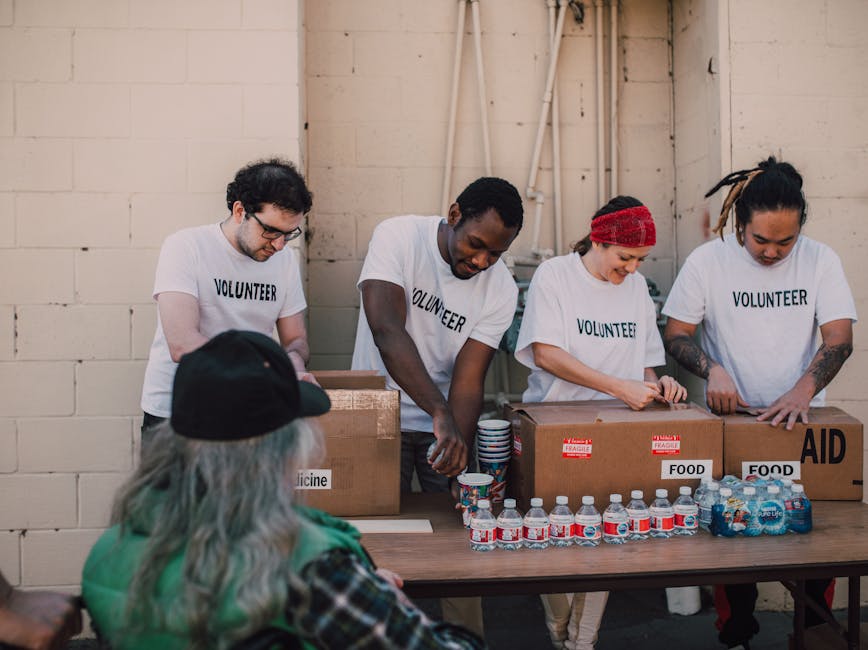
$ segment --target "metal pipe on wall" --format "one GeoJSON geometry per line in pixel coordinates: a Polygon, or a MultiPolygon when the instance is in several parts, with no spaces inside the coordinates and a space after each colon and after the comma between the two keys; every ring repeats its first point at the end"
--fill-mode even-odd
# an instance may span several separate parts
{"type": "Polygon", "coordinates": [[[486,176],[492,176],[490,139],[487,112],[487,103],[481,40],[481,29],[479,9],[479,0],[470,0],[472,17],[474,41],[476,57],[477,81],[481,124],[483,140],[484,161],[486,176]]]}
{"type": "Polygon", "coordinates": [[[446,156],[444,164],[444,174],[441,203],[441,217],[446,215],[452,200],[451,187],[452,163],[453,159],[459,83],[460,79],[461,61],[466,10],[466,0],[458,0],[458,11],[452,81],[451,95],[447,136],[447,143],[446,156]]]}
{"type": "MultiPolygon", "coordinates": [[[[561,167],[559,121],[559,95],[556,81],[553,90],[551,112],[551,121],[553,180],[553,187],[554,237],[554,254],[559,255],[565,252],[562,248],[563,230],[562,198],[561,191],[561,167]]],[[[550,10],[549,33],[552,43],[552,47],[554,46],[556,26],[553,14],[550,10]]],[[[567,0],[560,0],[563,6],[561,10],[565,11],[567,7],[567,0]]]]}
{"type": "Polygon", "coordinates": [[[595,19],[596,73],[595,77],[596,85],[597,150],[596,158],[597,176],[597,198],[596,205],[600,206],[607,200],[606,193],[605,160],[605,126],[603,94],[604,90],[603,75],[604,70],[603,53],[603,0],[595,0],[595,19]]]}
{"type": "Polygon", "coordinates": [[[609,119],[610,141],[610,189],[609,196],[616,196],[618,192],[618,83],[619,76],[618,71],[618,0],[610,0],[610,115],[609,119]]]}

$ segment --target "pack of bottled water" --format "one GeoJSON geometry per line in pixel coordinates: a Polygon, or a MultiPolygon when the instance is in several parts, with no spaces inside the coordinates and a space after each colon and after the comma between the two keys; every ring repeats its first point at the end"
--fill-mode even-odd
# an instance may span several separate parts
{"type": "Polygon", "coordinates": [[[772,535],[781,535],[791,532],[801,534],[808,533],[812,528],[812,508],[803,486],[774,474],[768,479],[751,476],[743,480],[728,474],[719,482],[706,483],[701,488],[697,502],[700,514],[700,526],[715,535],[722,537],[772,535]]]}

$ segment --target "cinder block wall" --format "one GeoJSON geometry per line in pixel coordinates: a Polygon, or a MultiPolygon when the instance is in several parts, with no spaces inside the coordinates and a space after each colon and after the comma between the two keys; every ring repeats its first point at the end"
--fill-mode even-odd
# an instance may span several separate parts
{"type": "Polygon", "coordinates": [[[151,295],[155,261],[164,236],[180,228],[223,219],[225,186],[239,166],[255,158],[277,154],[301,162],[300,92],[301,44],[298,0],[213,0],[205,3],[156,0],[69,2],[62,0],[0,0],[0,276],[0,468],[0,568],[13,584],[78,589],[83,558],[106,523],[113,493],[135,463],[142,374],[156,323],[151,295]]]}

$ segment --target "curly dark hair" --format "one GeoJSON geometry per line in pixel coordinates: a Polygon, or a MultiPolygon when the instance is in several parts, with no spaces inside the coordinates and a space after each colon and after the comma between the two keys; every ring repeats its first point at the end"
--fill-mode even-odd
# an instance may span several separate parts
{"type": "Polygon", "coordinates": [[[248,164],[237,172],[233,181],[227,185],[226,202],[230,212],[235,201],[240,201],[247,213],[253,214],[261,211],[264,204],[273,204],[283,209],[302,214],[309,212],[312,205],[312,196],[306,185],[303,177],[292,162],[276,158],[258,161],[248,164]]]}
{"type": "Polygon", "coordinates": [[[463,190],[456,200],[461,213],[461,218],[455,226],[457,229],[466,219],[477,219],[490,209],[494,209],[505,226],[509,228],[516,228],[519,232],[523,223],[523,206],[521,196],[513,185],[504,179],[493,177],[483,177],[474,181],[463,190]]]}

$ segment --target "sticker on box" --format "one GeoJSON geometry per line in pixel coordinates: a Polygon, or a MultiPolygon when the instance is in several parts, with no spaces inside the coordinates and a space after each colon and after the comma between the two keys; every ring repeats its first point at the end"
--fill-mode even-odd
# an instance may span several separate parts
{"type": "Polygon", "coordinates": [[[777,474],[784,478],[796,480],[801,480],[801,463],[798,461],[767,461],[742,461],[742,476],[745,480],[750,476],[764,478],[768,478],[773,474],[777,474]]]}
{"type": "Polygon", "coordinates": [[[513,443],[513,456],[521,456],[522,450],[522,442],[520,437],[515,437],[513,443]]]}
{"type": "Polygon", "coordinates": [[[651,446],[652,455],[680,455],[681,435],[653,435],[651,446]]]}
{"type": "Polygon", "coordinates": [[[576,458],[589,459],[592,455],[592,439],[586,438],[566,438],[563,440],[562,453],[562,458],[576,458]]]}
{"type": "Polygon", "coordinates": [[[712,478],[713,459],[701,459],[699,460],[661,460],[661,479],[699,479],[707,477],[712,478]]]}
{"type": "Polygon", "coordinates": [[[332,470],[328,469],[309,469],[307,470],[297,470],[296,489],[303,490],[332,490],[332,470]]]}

